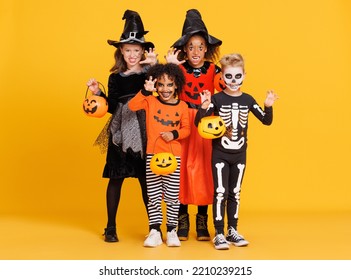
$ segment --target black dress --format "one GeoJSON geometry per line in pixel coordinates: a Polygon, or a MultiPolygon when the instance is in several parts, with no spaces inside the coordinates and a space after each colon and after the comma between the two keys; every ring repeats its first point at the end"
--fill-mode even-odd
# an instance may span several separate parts
{"type": "MultiPolygon", "coordinates": [[[[104,178],[118,179],[130,177],[140,178],[146,176],[145,159],[140,152],[134,152],[132,149],[128,148],[126,152],[123,151],[121,146],[117,146],[113,144],[111,134],[109,135],[106,162],[103,173],[104,178]]],[[[146,77],[145,73],[142,73],[126,75],[119,73],[113,73],[109,75],[108,88],[108,106],[109,104],[108,112],[114,114],[119,103],[125,104],[144,87],[146,77]]],[[[143,110],[137,111],[137,117],[141,133],[143,150],[143,155],[145,155],[146,145],[146,137],[145,114],[143,110]]]]}

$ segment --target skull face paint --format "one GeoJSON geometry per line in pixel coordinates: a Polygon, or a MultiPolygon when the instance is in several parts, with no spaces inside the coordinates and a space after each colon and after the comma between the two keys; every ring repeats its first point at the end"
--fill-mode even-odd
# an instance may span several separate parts
{"type": "Polygon", "coordinates": [[[223,71],[223,79],[226,85],[230,90],[234,91],[238,91],[240,88],[243,82],[245,75],[243,72],[243,71],[242,67],[226,67],[223,71]]]}

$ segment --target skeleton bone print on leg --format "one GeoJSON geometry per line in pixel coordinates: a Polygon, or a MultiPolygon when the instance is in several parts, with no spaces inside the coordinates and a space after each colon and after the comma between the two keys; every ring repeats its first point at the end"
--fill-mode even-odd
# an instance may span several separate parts
{"type": "Polygon", "coordinates": [[[239,211],[240,197],[241,184],[245,167],[245,164],[238,164],[237,166],[239,170],[239,174],[238,175],[236,187],[233,190],[233,191],[235,195],[235,199],[237,203],[237,206],[234,214],[234,218],[238,218],[239,211]]]}
{"type": "Polygon", "coordinates": [[[222,171],[224,164],[223,162],[219,163],[215,163],[217,164],[215,166],[217,170],[218,186],[216,190],[217,194],[216,199],[216,210],[217,216],[216,214],[215,220],[218,221],[222,220],[223,218],[221,215],[221,210],[220,212],[221,207],[221,203],[224,198],[224,194],[225,190],[223,186],[222,171]]]}
{"type": "Polygon", "coordinates": [[[241,148],[245,143],[245,137],[239,137],[238,132],[238,124],[243,128],[245,128],[247,124],[248,118],[249,110],[248,106],[242,106],[237,103],[232,103],[231,107],[230,105],[224,105],[219,109],[219,114],[225,122],[226,127],[232,127],[231,137],[230,138],[224,135],[221,140],[222,146],[227,149],[234,149],[236,150],[241,148]]]}

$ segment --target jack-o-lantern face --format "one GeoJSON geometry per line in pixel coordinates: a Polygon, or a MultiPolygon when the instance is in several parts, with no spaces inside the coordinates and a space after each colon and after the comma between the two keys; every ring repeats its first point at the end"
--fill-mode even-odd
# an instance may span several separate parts
{"type": "Polygon", "coordinates": [[[161,153],[154,154],[150,161],[150,168],[152,172],[158,175],[165,175],[173,173],[176,169],[178,164],[177,165],[177,161],[175,157],[172,153],[165,152],[161,152],[161,153]]]}
{"type": "Polygon", "coordinates": [[[155,115],[154,118],[155,120],[165,126],[178,127],[180,123],[179,117],[179,113],[177,112],[174,113],[174,116],[173,116],[166,112],[167,113],[162,112],[162,111],[160,108],[155,115]]]}
{"type": "Polygon", "coordinates": [[[185,90],[185,94],[190,98],[193,100],[198,100],[200,97],[200,92],[202,92],[203,91],[204,83],[202,83],[188,82],[187,85],[190,90],[185,90]]]}
{"type": "Polygon", "coordinates": [[[83,110],[86,115],[91,117],[95,117],[99,118],[103,117],[106,113],[108,109],[108,104],[106,98],[96,95],[91,95],[84,100],[83,105],[83,110]]]}
{"type": "Polygon", "coordinates": [[[213,139],[218,138],[224,135],[226,128],[225,124],[223,120],[220,116],[208,116],[201,119],[198,125],[198,131],[201,136],[206,139],[213,139]]]}
{"type": "Polygon", "coordinates": [[[214,80],[214,84],[215,88],[218,92],[224,90],[226,87],[224,80],[222,79],[222,75],[221,73],[217,73],[215,76],[214,80]]]}

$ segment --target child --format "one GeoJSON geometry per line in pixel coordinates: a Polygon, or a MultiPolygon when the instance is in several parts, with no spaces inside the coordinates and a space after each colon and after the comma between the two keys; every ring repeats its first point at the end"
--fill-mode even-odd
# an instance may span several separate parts
{"type": "Polygon", "coordinates": [[[169,51],[166,57],[167,62],[172,62],[178,64],[185,74],[186,80],[186,84],[179,98],[188,104],[191,127],[191,132],[190,137],[182,141],[182,160],[181,173],[180,200],[181,204],[179,214],[178,238],[183,241],[188,240],[189,226],[190,228],[188,209],[188,204],[197,205],[196,226],[197,240],[202,241],[210,240],[210,237],[207,226],[208,213],[208,205],[212,204],[213,194],[213,189],[211,167],[211,157],[206,151],[211,149],[211,140],[205,139],[199,135],[195,126],[194,121],[198,107],[201,103],[200,93],[204,90],[208,90],[213,94],[216,86],[216,90],[221,90],[218,86],[214,84],[215,76],[220,74],[220,68],[213,63],[217,59],[219,51],[219,47],[222,43],[220,40],[208,34],[206,26],[202,20],[201,15],[198,10],[192,9],[187,11],[186,18],[184,23],[182,37],[172,45],[173,49],[169,51]]]}
{"type": "Polygon", "coordinates": [[[222,117],[225,123],[226,131],[222,137],[212,140],[212,170],[214,186],[213,209],[213,218],[216,235],[213,240],[215,248],[220,250],[229,248],[228,242],[237,246],[245,246],[250,243],[246,240],[237,232],[238,216],[241,186],[242,181],[246,164],[247,134],[248,130],[248,116],[250,111],[265,125],[271,125],[273,118],[273,110],[272,106],[274,102],[278,97],[273,91],[268,91],[264,104],[264,110],[258,105],[252,96],[241,91],[241,86],[245,77],[244,60],[240,54],[230,54],[224,56],[220,61],[222,72],[222,77],[226,86],[224,90],[212,96],[209,91],[204,91],[201,97],[202,104],[196,115],[195,123],[198,124],[202,117],[207,116],[213,113],[222,117]],[[227,222],[228,230],[226,237],[224,237],[224,221],[225,213],[227,214],[228,224],[227,222]]]}
{"type": "Polygon", "coordinates": [[[180,165],[181,147],[179,140],[188,137],[190,130],[189,118],[186,103],[176,98],[181,91],[185,83],[185,78],[182,72],[176,64],[157,64],[149,69],[148,74],[149,79],[145,83],[145,89],[140,92],[130,101],[129,105],[130,109],[134,111],[142,109],[146,110],[147,147],[146,151],[147,157],[146,171],[147,189],[149,200],[148,207],[150,232],[144,243],[144,247],[155,247],[162,244],[162,236],[160,227],[162,223],[162,214],[161,203],[163,198],[166,204],[167,220],[167,246],[172,247],[180,247],[180,242],[176,233],[176,228],[178,223],[179,197],[180,165]],[[176,158],[178,163],[177,169],[172,173],[168,175],[157,175],[153,173],[150,168],[150,161],[153,155],[162,152],[172,152],[176,158]],[[154,90],[158,93],[157,97],[151,94],[154,90]]]}
{"type": "MultiPolygon", "coordinates": [[[[108,219],[104,234],[104,242],[117,242],[118,240],[116,229],[116,216],[120,198],[122,185],[125,178],[132,177],[137,177],[141,186],[143,201],[146,207],[148,201],[146,188],[145,159],[146,138],[145,129],[145,114],[141,111],[135,113],[130,111],[126,105],[131,97],[135,96],[143,87],[146,76],[147,67],[157,63],[157,56],[154,52],[154,47],[153,43],[145,41],[144,36],[148,31],[144,31],[143,24],[139,15],[137,12],[126,10],[123,17],[126,20],[123,32],[119,41],[108,40],[108,43],[116,47],[115,56],[115,63],[111,70],[108,82],[108,112],[113,115],[96,141],[103,147],[107,145],[107,151],[106,162],[103,174],[103,178],[109,178],[106,195],[107,211],[108,219]],[[146,49],[146,57],[144,53],[146,49]]],[[[99,85],[95,79],[90,79],[87,84],[90,90],[95,94],[102,95],[99,85]]]]}

